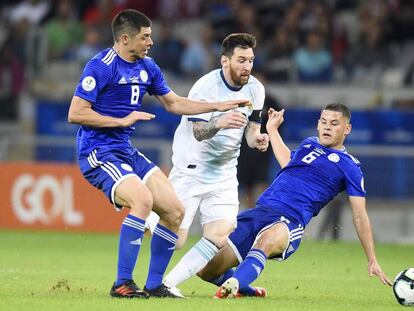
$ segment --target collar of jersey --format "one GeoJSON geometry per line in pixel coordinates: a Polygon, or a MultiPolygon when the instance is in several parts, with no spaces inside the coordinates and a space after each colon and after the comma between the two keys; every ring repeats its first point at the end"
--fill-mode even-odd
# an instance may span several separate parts
{"type": "Polygon", "coordinates": [[[126,63],[131,64],[137,63],[138,62],[142,60],[143,59],[139,59],[134,62],[130,61],[127,60],[121,57],[113,47],[110,48],[115,52],[119,59],[126,63]]]}
{"type": "Polygon", "coordinates": [[[233,91],[237,91],[241,90],[242,86],[240,87],[233,87],[230,85],[229,85],[224,76],[223,70],[220,70],[220,75],[224,83],[229,90],[233,91]]]}
{"type": "Polygon", "coordinates": [[[319,140],[319,137],[315,137],[318,144],[322,147],[333,152],[340,152],[347,153],[345,146],[341,147],[343,148],[341,149],[340,150],[327,147],[321,144],[319,140]]]}

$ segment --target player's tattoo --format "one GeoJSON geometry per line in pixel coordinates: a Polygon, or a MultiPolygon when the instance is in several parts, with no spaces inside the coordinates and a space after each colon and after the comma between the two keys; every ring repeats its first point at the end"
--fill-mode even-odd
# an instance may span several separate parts
{"type": "Polygon", "coordinates": [[[208,122],[193,122],[193,130],[194,136],[198,142],[199,141],[200,141],[211,138],[220,130],[217,126],[217,118],[219,117],[214,117],[208,122]]]}

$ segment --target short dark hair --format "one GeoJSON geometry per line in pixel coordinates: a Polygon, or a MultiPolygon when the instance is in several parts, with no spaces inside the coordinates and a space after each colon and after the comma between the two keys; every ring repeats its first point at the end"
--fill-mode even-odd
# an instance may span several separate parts
{"type": "Polygon", "coordinates": [[[253,35],[245,33],[234,33],[229,35],[223,40],[221,48],[221,55],[224,55],[230,58],[233,54],[235,48],[239,47],[245,49],[252,48],[253,50],[256,46],[256,39],[253,35]]]}
{"type": "Polygon", "coordinates": [[[126,9],[121,11],[113,18],[112,25],[112,30],[113,36],[115,41],[118,41],[119,37],[124,33],[131,35],[135,34],[141,30],[141,27],[151,27],[152,23],[150,19],[144,14],[136,10],[132,9],[126,9]]]}
{"type": "Polygon", "coordinates": [[[325,106],[322,110],[328,110],[332,111],[341,112],[345,118],[347,118],[350,122],[351,118],[351,113],[350,109],[346,106],[340,103],[338,103],[334,102],[336,103],[331,103],[325,106]]]}

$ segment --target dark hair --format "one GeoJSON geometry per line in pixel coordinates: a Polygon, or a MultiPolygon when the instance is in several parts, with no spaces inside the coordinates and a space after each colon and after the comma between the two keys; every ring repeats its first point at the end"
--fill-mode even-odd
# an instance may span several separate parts
{"type": "Polygon", "coordinates": [[[223,40],[221,48],[221,55],[224,55],[230,58],[233,54],[235,48],[239,47],[245,49],[252,48],[253,50],[256,46],[256,39],[253,35],[245,33],[234,33],[229,35],[223,40]]]}
{"type": "Polygon", "coordinates": [[[113,36],[115,41],[118,41],[119,37],[124,33],[131,35],[135,34],[141,30],[141,27],[151,27],[152,23],[150,19],[144,14],[136,10],[132,9],[126,9],[119,12],[114,18],[112,22],[112,30],[113,36]]]}
{"type": "Polygon", "coordinates": [[[328,110],[332,111],[341,112],[345,118],[347,118],[350,122],[351,118],[351,113],[350,109],[346,106],[342,104],[338,103],[331,103],[327,105],[321,110],[328,110]]]}

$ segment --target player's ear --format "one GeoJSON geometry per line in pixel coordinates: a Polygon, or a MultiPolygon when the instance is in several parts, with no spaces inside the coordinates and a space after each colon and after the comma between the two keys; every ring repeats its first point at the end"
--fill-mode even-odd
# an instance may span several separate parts
{"type": "Polygon", "coordinates": [[[226,55],[222,55],[221,58],[221,63],[222,67],[224,67],[228,66],[228,65],[230,61],[230,60],[226,55]]]}
{"type": "Polygon", "coordinates": [[[123,34],[120,36],[120,40],[123,45],[127,45],[129,40],[129,36],[127,34],[123,34]]]}
{"type": "Polygon", "coordinates": [[[352,129],[352,126],[349,122],[347,125],[346,123],[345,130],[344,134],[346,135],[350,134],[350,133],[352,129]]]}

